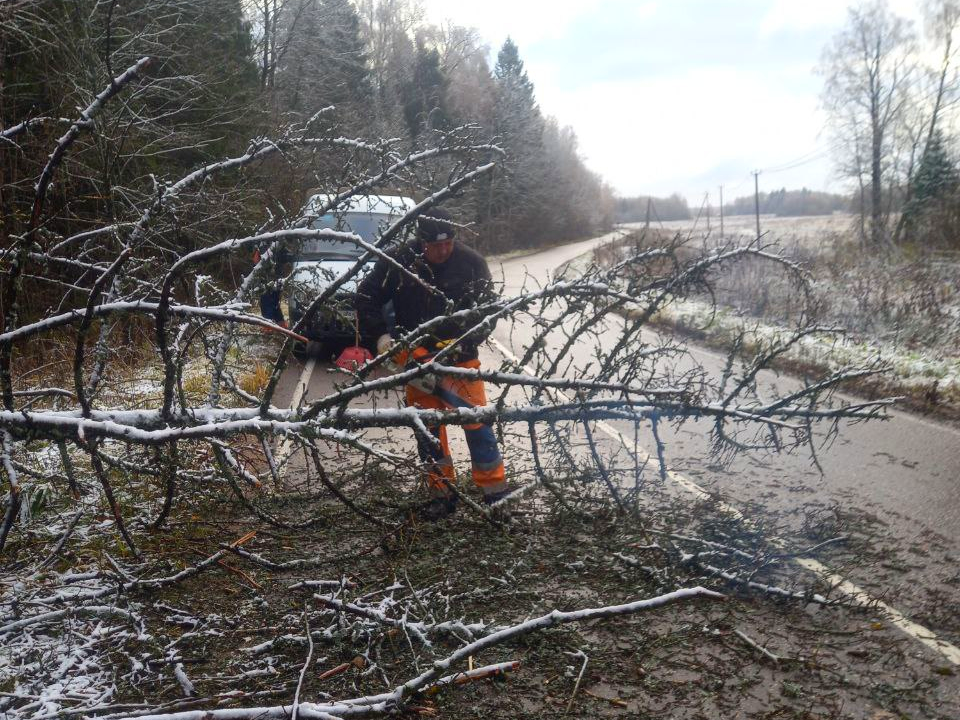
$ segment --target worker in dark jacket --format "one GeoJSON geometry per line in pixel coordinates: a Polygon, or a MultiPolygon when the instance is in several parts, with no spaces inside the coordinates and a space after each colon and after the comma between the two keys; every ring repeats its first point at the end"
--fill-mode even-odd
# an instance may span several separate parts
{"type": "MultiPolygon", "coordinates": [[[[266,273],[267,279],[264,283],[263,291],[260,298],[260,309],[263,317],[284,328],[289,327],[281,307],[281,298],[283,287],[283,279],[292,269],[292,259],[288,250],[281,243],[274,243],[266,273]]],[[[254,264],[260,263],[262,258],[261,247],[255,247],[253,255],[254,264]]]]}
{"type": "MultiPolygon", "coordinates": [[[[490,272],[484,258],[471,249],[455,241],[455,229],[447,212],[434,208],[418,219],[416,241],[392,253],[392,257],[422,283],[381,259],[359,285],[357,302],[359,314],[369,325],[362,330],[366,336],[378,337],[377,354],[385,353],[394,343],[394,336],[401,336],[432,320],[485,303],[495,297],[490,272]],[[392,301],[397,327],[387,329],[382,310],[392,301]]],[[[478,348],[493,327],[488,326],[461,339],[465,332],[481,322],[482,315],[471,314],[465,318],[446,318],[430,329],[429,337],[403,359],[426,360],[460,340],[445,357],[447,364],[465,368],[479,369],[478,348]]],[[[457,497],[450,489],[455,473],[444,426],[427,428],[439,442],[439,446],[418,435],[418,451],[424,466],[424,473],[433,496],[419,511],[422,518],[434,521],[456,511],[457,497]]],[[[488,424],[475,423],[463,426],[471,457],[473,479],[483,492],[484,502],[491,504],[507,495],[504,465],[492,427],[488,424]]],[[[481,406],[487,404],[483,380],[444,376],[432,393],[408,383],[406,389],[406,405],[431,409],[481,406]]]]}

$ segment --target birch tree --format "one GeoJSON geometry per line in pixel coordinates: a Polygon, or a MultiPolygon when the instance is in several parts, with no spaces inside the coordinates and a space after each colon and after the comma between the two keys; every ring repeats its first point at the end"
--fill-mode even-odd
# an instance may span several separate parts
{"type": "Polygon", "coordinates": [[[850,177],[867,177],[864,211],[869,217],[869,241],[876,246],[890,240],[890,196],[905,179],[896,173],[895,157],[900,150],[897,141],[917,78],[917,69],[914,54],[916,39],[911,23],[893,13],[885,0],[872,0],[849,10],[847,24],[832,40],[824,51],[820,66],[825,82],[822,99],[831,120],[831,127],[846,159],[841,163],[841,172],[850,177]]]}

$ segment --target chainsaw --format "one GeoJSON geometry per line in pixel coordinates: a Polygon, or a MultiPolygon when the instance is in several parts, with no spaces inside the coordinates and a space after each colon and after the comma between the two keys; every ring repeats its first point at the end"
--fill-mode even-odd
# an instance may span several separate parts
{"type": "MultiPolygon", "coordinates": [[[[428,361],[455,342],[453,339],[436,341],[434,352],[422,346],[415,347],[412,351],[402,350],[392,356],[385,366],[393,372],[403,372],[411,370],[428,361]]],[[[440,386],[440,379],[432,373],[427,373],[408,382],[408,384],[423,392],[443,397],[448,394],[440,386]]]]}

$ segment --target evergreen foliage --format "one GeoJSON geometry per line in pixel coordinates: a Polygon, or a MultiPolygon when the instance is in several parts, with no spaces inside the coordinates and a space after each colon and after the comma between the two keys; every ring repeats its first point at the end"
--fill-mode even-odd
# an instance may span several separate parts
{"type": "Polygon", "coordinates": [[[904,207],[904,239],[926,245],[947,246],[956,247],[960,242],[960,234],[957,229],[960,222],[960,171],[947,150],[942,132],[938,128],[932,135],[913,177],[911,197],[904,207]]]}
{"type": "Polygon", "coordinates": [[[922,157],[917,171],[913,179],[913,197],[905,211],[908,214],[920,212],[925,208],[947,198],[956,192],[960,183],[960,174],[955,163],[948,154],[941,131],[937,130],[933,135],[922,157]]]}
{"type": "MultiPolygon", "coordinates": [[[[52,118],[0,147],[0,165],[32,164],[34,175],[42,168],[52,140],[64,132],[62,118],[70,118],[117,74],[141,57],[152,56],[149,82],[100,116],[98,132],[83,136],[70,151],[77,161],[50,191],[63,210],[51,222],[51,229],[66,235],[83,230],[89,218],[119,217],[131,198],[155,194],[156,186],[206,162],[243,151],[254,137],[273,136],[291,123],[302,123],[330,105],[336,109],[317,118],[315,128],[359,138],[407,138],[403,152],[444,142],[444,133],[455,131],[501,147],[507,155],[489,154],[499,165],[496,172],[447,203],[462,222],[473,223],[475,232],[461,235],[485,251],[501,251],[590,235],[608,227],[613,217],[610,190],[581,161],[575,132],[542,115],[517,45],[508,39],[491,69],[488,49],[473,30],[452,25],[438,27],[422,23],[418,5],[410,0],[175,0],[10,0],[0,6],[0,128],[37,116],[52,118]]],[[[296,206],[311,189],[336,187],[344,158],[321,152],[295,166],[277,158],[262,169],[275,179],[270,193],[278,205],[296,206]]],[[[33,195],[25,186],[0,198],[7,232],[14,232],[33,195]]],[[[235,212],[263,213],[256,203],[243,201],[243,187],[232,189],[239,205],[212,210],[226,218],[235,212]]],[[[192,229],[183,228],[179,242],[190,245],[192,229]]],[[[451,171],[439,161],[436,173],[451,171]]]]}
{"type": "Polygon", "coordinates": [[[446,99],[448,81],[441,67],[440,56],[437,48],[430,48],[421,43],[417,47],[412,76],[404,88],[404,117],[412,139],[417,139],[422,130],[443,130],[448,128],[449,122],[446,99]]]}
{"type": "Polygon", "coordinates": [[[486,210],[485,223],[491,234],[493,243],[499,247],[507,244],[507,238],[522,233],[533,244],[547,240],[548,195],[552,194],[551,183],[556,179],[548,177],[544,154],[544,121],[535,99],[533,83],[529,80],[517,47],[508,37],[499,53],[494,73],[496,84],[493,125],[496,140],[506,151],[507,155],[500,172],[492,179],[486,210]]]}

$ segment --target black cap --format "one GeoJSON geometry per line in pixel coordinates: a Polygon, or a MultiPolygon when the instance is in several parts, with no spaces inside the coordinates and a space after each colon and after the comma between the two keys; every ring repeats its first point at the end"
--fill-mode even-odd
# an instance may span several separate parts
{"type": "Polygon", "coordinates": [[[451,215],[446,211],[440,208],[432,208],[418,218],[417,223],[419,238],[426,243],[453,239],[455,235],[455,228],[453,224],[451,215]]]}

